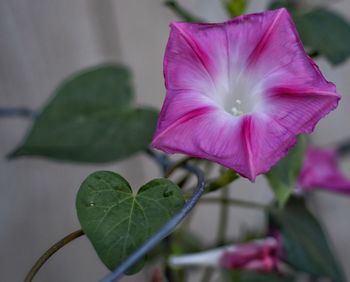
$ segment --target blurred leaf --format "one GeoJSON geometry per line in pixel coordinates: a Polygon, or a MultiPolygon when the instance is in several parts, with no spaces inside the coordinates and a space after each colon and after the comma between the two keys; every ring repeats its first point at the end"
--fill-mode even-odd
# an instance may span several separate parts
{"type": "MultiPolygon", "coordinates": [[[[83,182],[77,195],[76,206],[79,220],[83,230],[91,241],[96,251],[100,258],[107,267],[112,270],[145,242],[151,235],[162,227],[184,204],[184,200],[180,189],[168,179],[155,179],[142,186],[135,196],[128,182],[122,177],[116,173],[104,171],[100,171],[92,174],[83,182]]],[[[139,270],[142,265],[142,261],[133,271],[139,270]]]]}
{"type": "Polygon", "coordinates": [[[326,277],[330,278],[334,281],[341,282],[345,282],[343,273],[336,260],[330,247],[325,233],[315,217],[309,212],[301,200],[292,199],[283,210],[279,209],[271,209],[270,216],[271,225],[278,228],[281,231],[284,250],[283,251],[285,261],[297,270],[321,277],[326,277]]]}
{"type": "Polygon", "coordinates": [[[227,14],[232,18],[243,14],[246,8],[246,1],[248,0],[224,0],[224,4],[227,14]]]}
{"type": "Polygon", "coordinates": [[[303,136],[299,136],[297,144],[288,152],[287,156],[278,162],[266,175],[270,185],[276,197],[280,207],[283,207],[287,202],[290,196],[295,188],[296,184],[303,162],[304,155],[305,149],[305,140],[303,136]]]}
{"type": "Polygon", "coordinates": [[[283,276],[277,273],[266,273],[252,272],[244,271],[246,272],[232,271],[225,271],[224,274],[224,281],[227,282],[292,282],[294,281],[294,277],[290,276],[283,276]]]}
{"type": "Polygon", "coordinates": [[[306,46],[318,52],[334,65],[340,64],[346,60],[350,54],[350,24],[342,17],[336,13],[322,8],[320,8],[294,18],[300,35],[303,42],[306,46]]]}
{"type": "Polygon", "coordinates": [[[168,0],[163,3],[177,15],[179,19],[188,22],[206,22],[206,21],[202,19],[195,16],[179,4],[177,1],[173,0],[168,0]]]}
{"type": "Polygon", "coordinates": [[[350,56],[350,26],[349,22],[336,12],[323,8],[318,8],[305,13],[300,9],[296,9],[296,1],[293,5],[292,1],[280,0],[278,1],[274,1],[269,5],[268,9],[275,9],[283,7],[287,8],[292,15],[298,31],[304,45],[309,48],[312,53],[324,56],[328,61],[334,65],[337,65],[344,62],[350,56]]]}
{"type": "Polygon", "coordinates": [[[35,121],[23,144],[10,155],[10,157],[26,156],[28,155],[43,156],[55,159],[83,162],[108,162],[123,159],[138,151],[142,150],[148,147],[156,124],[157,114],[156,110],[145,108],[135,108],[131,105],[133,93],[129,72],[125,67],[117,65],[104,65],[83,71],[64,81],[57,90],[53,98],[47,105],[35,121]]]}
{"type": "Polygon", "coordinates": [[[293,1],[283,0],[276,0],[278,1],[274,1],[270,2],[267,9],[270,10],[282,8],[286,8],[290,11],[288,12],[295,12],[295,3],[293,1]]]}

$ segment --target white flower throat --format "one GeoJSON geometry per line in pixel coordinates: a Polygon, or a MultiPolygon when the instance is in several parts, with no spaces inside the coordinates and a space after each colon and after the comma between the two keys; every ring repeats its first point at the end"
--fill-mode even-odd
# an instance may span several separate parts
{"type": "Polygon", "coordinates": [[[236,117],[249,113],[256,111],[258,105],[260,100],[258,95],[261,90],[258,83],[255,83],[253,78],[243,74],[234,79],[233,79],[225,93],[223,100],[223,107],[225,111],[236,117]]]}
{"type": "Polygon", "coordinates": [[[238,105],[233,107],[232,107],[231,111],[234,116],[239,116],[243,114],[243,111],[241,111],[241,107],[240,107],[242,103],[243,102],[239,99],[236,99],[235,102],[238,105]]]}

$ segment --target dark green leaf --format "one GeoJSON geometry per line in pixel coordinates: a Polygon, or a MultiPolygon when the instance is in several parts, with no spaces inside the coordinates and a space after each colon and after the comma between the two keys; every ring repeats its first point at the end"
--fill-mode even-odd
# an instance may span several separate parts
{"type": "Polygon", "coordinates": [[[206,21],[193,15],[178,3],[177,1],[173,0],[169,0],[164,2],[166,6],[174,12],[179,18],[181,20],[189,22],[204,22],[206,21]]]}
{"type": "Polygon", "coordinates": [[[224,4],[227,14],[232,18],[243,14],[246,8],[247,0],[224,0],[224,4]]]}
{"type": "Polygon", "coordinates": [[[55,159],[83,162],[106,162],[118,160],[125,158],[136,152],[146,148],[150,142],[155,126],[157,118],[157,112],[151,109],[143,108],[133,108],[131,104],[133,94],[129,72],[125,67],[116,65],[104,65],[84,71],[63,82],[56,92],[53,98],[43,110],[36,120],[25,141],[16,151],[11,154],[12,157],[30,155],[43,156],[55,159]]]}
{"type": "Polygon", "coordinates": [[[286,8],[290,11],[288,12],[294,12],[295,8],[295,3],[293,1],[283,0],[279,0],[275,1],[272,1],[268,6],[268,10],[270,10],[282,8],[286,8]]]}
{"type": "Polygon", "coordinates": [[[269,5],[269,9],[275,9],[283,7],[287,8],[292,15],[303,43],[313,54],[319,54],[325,58],[334,65],[342,63],[350,56],[350,25],[347,20],[337,13],[324,8],[320,8],[304,13],[301,8],[297,9],[298,1],[277,0],[279,1],[274,1],[269,5]]]}
{"type": "MultiPolygon", "coordinates": [[[[113,172],[102,171],[93,173],[83,182],[77,195],[76,204],[78,216],[82,228],[92,243],[98,255],[103,262],[109,269],[113,269],[124,260],[139,247],[155,232],[161,227],[184,205],[184,200],[180,189],[170,181],[166,179],[157,179],[153,180],[141,187],[136,195],[133,194],[129,184],[124,178],[113,172]]],[[[140,263],[138,268],[133,270],[138,270],[142,264],[140,263]]]]}
{"type": "Polygon", "coordinates": [[[305,141],[303,137],[299,135],[298,141],[296,146],[289,151],[287,156],[281,160],[266,174],[267,178],[276,197],[280,207],[283,207],[288,200],[291,194],[295,188],[298,177],[303,163],[303,159],[305,150],[305,141]]]}
{"type": "Polygon", "coordinates": [[[249,272],[227,271],[225,271],[224,276],[225,277],[224,281],[227,282],[292,282],[294,281],[294,277],[290,276],[283,276],[279,274],[275,273],[267,273],[249,272]]]}
{"type": "Polygon", "coordinates": [[[272,209],[270,213],[270,218],[272,226],[276,227],[281,231],[284,250],[285,261],[297,270],[321,277],[327,277],[337,282],[345,282],[342,271],[338,265],[330,247],[326,234],[317,220],[307,209],[301,200],[293,199],[283,210],[277,209],[272,209]]]}
{"type": "Polygon", "coordinates": [[[319,52],[319,53],[327,58],[332,64],[336,65],[345,61],[350,54],[350,24],[342,17],[338,14],[329,10],[321,8],[294,17],[295,22],[302,40],[305,46],[311,48],[311,50],[319,52]]]}

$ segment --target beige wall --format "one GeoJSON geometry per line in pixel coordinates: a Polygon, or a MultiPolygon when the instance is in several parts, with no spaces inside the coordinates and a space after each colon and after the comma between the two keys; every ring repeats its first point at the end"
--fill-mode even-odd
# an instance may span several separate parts
{"type": "MultiPolygon", "coordinates": [[[[55,86],[67,75],[83,67],[111,60],[128,64],[133,70],[138,102],[160,107],[164,93],[162,73],[162,60],[164,47],[167,39],[169,22],[175,19],[173,14],[164,8],[161,0],[62,0],[51,1],[1,0],[0,5],[0,105],[27,106],[36,109],[44,103],[55,86]]],[[[117,171],[125,176],[136,187],[157,175],[157,168],[144,157],[139,155],[120,163],[107,166],[77,165],[27,158],[9,162],[2,158],[0,162],[0,265],[1,281],[20,281],[34,260],[53,242],[79,227],[74,208],[75,195],[82,180],[91,172],[98,169],[108,169],[117,171]]],[[[40,272],[36,281],[96,281],[106,273],[106,269],[100,263],[86,238],[81,238],[57,254],[40,272]]],[[[312,199],[314,205],[321,209],[322,218],[330,230],[335,246],[350,277],[350,246],[348,242],[350,223],[346,216],[350,213],[350,199],[321,193],[312,199]]],[[[350,135],[350,113],[347,109],[350,104],[349,63],[335,70],[325,62],[321,62],[321,67],[326,73],[328,78],[336,82],[340,93],[344,96],[340,109],[321,123],[314,136],[318,143],[327,144],[350,135]]],[[[1,156],[5,156],[20,140],[31,122],[21,119],[0,119],[0,144],[1,156]]],[[[231,194],[237,197],[266,201],[272,197],[261,176],[255,186],[242,179],[232,187],[231,194]]],[[[237,235],[240,227],[255,227],[261,225],[262,215],[258,212],[231,208],[229,235],[237,235]]],[[[198,230],[209,240],[213,236],[218,216],[215,207],[202,206],[197,209],[193,229],[198,230]]],[[[186,6],[211,21],[224,20],[224,14],[219,8],[218,0],[183,0],[186,6]]],[[[336,6],[341,12],[350,11],[350,2],[344,1],[336,6]]],[[[255,0],[250,11],[259,11],[263,6],[263,1],[255,0]]],[[[142,275],[124,281],[142,281],[142,275]]]]}

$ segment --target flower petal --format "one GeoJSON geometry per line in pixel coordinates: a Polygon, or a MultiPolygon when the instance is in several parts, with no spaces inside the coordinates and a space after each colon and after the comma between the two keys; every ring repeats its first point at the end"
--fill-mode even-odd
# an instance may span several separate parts
{"type": "Polygon", "coordinates": [[[253,63],[259,58],[259,54],[267,47],[270,42],[268,40],[275,27],[278,23],[281,16],[289,13],[284,9],[277,9],[279,10],[268,11],[264,13],[260,13],[240,16],[226,23],[225,27],[227,35],[227,49],[230,51],[228,56],[230,63],[230,67],[235,66],[242,71],[242,70],[246,70],[247,67],[253,63]]]}
{"type": "Polygon", "coordinates": [[[226,43],[226,34],[221,26],[206,24],[197,24],[189,23],[175,22],[171,24],[171,32],[166,49],[164,60],[164,73],[167,90],[192,90],[197,91],[201,94],[216,96],[217,92],[217,79],[227,68],[227,60],[225,60],[227,56],[226,43]],[[221,48],[217,48],[218,44],[221,48]]]}
{"type": "Polygon", "coordinates": [[[249,164],[247,172],[241,174],[254,181],[257,175],[267,172],[277,161],[287,154],[289,148],[291,148],[296,142],[295,134],[290,134],[289,130],[278,123],[267,115],[262,113],[244,117],[243,134],[243,138],[246,151],[247,163],[249,164]]]}
{"type": "Polygon", "coordinates": [[[286,9],[279,9],[274,11],[270,16],[269,26],[261,33],[258,41],[247,59],[247,63],[249,71],[253,72],[263,81],[266,88],[282,86],[296,87],[300,89],[306,89],[312,86],[321,87],[333,91],[329,89],[335,86],[327,82],[322,75],[317,66],[306,54],[301,41],[299,37],[295,26],[289,14],[286,9]]]}
{"type": "MultiPolygon", "coordinates": [[[[201,103],[199,107],[189,111],[181,111],[181,101],[176,108],[172,103],[171,109],[162,111],[160,116],[157,130],[152,143],[153,146],[169,153],[177,152],[191,155],[200,158],[204,158],[226,164],[227,159],[231,161],[234,156],[240,156],[239,151],[242,149],[239,143],[237,144],[236,140],[239,140],[239,135],[241,124],[239,119],[235,118],[215,107],[201,103]],[[176,109],[179,109],[179,115],[176,109]]],[[[238,157],[235,162],[244,164],[245,160],[238,157]]]]}
{"type": "Polygon", "coordinates": [[[256,176],[269,170],[288,150],[296,141],[296,135],[311,132],[318,121],[336,107],[340,98],[336,93],[335,86],[325,80],[318,68],[306,54],[288,12],[284,8],[283,9],[238,17],[228,22],[216,24],[173,23],[165,55],[164,70],[167,92],[152,145],[157,148],[169,153],[184,153],[192,156],[211,160],[233,169],[253,181],[256,176]]]}
{"type": "Polygon", "coordinates": [[[337,107],[340,97],[335,92],[319,90],[323,88],[302,90],[294,88],[281,87],[271,90],[272,95],[268,96],[266,103],[268,103],[266,109],[271,117],[282,126],[288,129],[291,134],[297,135],[303,133],[311,133],[319,120],[327,115],[331,111],[337,107]]]}
{"type": "Polygon", "coordinates": [[[253,181],[257,175],[268,171],[287,151],[296,141],[294,135],[289,134],[286,129],[265,115],[246,116],[239,118],[234,117],[213,107],[203,105],[203,107],[193,110],[187,112],[180,117],[174,118],[174,122],[170,124],[166,117],[175,116],[177,112],[172,104],[172,109],[165,118],[162,114],[159,120],[162,125],[158,127],[157,131],[152,143],[153,147],[158,148],[169,153],[178,152],[201,158],[209,159],[232,169],[253,181]]]}

